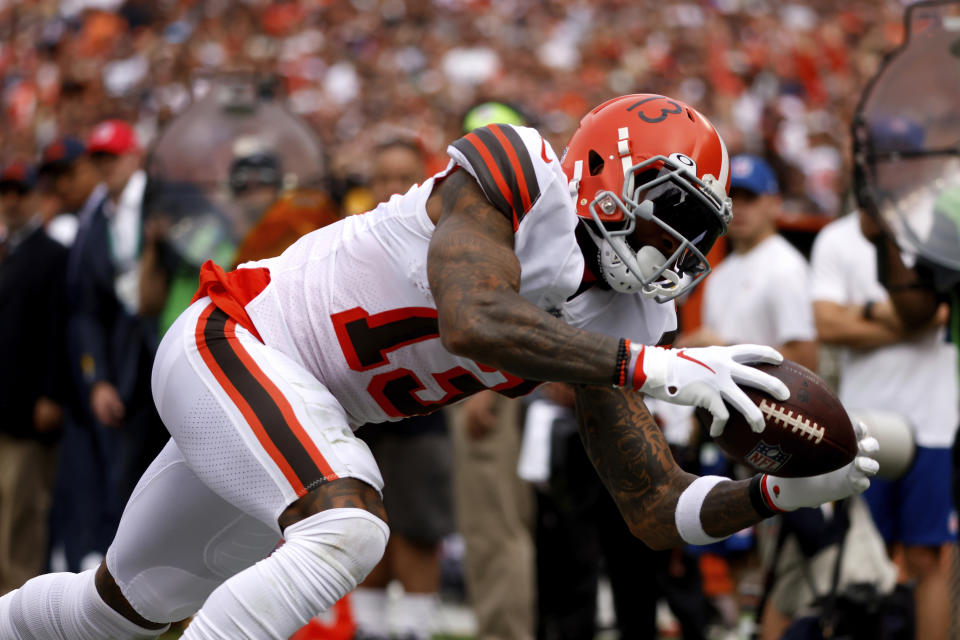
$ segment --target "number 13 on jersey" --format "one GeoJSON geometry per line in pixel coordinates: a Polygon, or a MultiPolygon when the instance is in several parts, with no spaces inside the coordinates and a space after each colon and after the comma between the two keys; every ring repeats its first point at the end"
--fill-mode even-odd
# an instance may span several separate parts
{"type": "MultiPolygon", "coordinates": [[[[444,392],[443,397],[435,401],[424,401],[417,394],[426,387],[411,369],[391,365],[388,353],[423,341],[440,340],[436,309],[428,307],[404,307],[371,315],[360,306],[330,315],[339,343],[350,368],[356,371],[383,369],[375,374],[366,389],[382,409],[390,416],[399,417],[430,413],[488,387],[468,370],[460,366],[430,374],[444,392]]],[[[539,384],[500,371],[507,381],[489,388],[513,398],[528,393],[539,384]]],[[[477,363],[481,371],[493,373],[496,369],[477,363]]],[[[436,348],[443,349],[438,341],[436,348]]]]}

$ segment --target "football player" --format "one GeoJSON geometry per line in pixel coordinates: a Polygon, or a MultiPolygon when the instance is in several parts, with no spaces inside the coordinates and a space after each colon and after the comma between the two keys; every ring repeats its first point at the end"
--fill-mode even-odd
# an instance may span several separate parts
{"type": "MultiPolygon", "coordinates": [[[[483,126],[451,144],[448,168],[361,216],[351,217],[304,236],[277,258],[247,264],[227,274],[210,262],[204,267],[196,300],[168,331],[157,355],[153,378],[154,400],[173,438],[140,480],[104,562],[94,573],[42,575],[0,599],[0,638],[21,639],[156,638],[169,622],[196,614],[184,639],[285,638],[356,586],[380,558],[389,533],[380,496],[381,478],[369,450],[351,433],[355,426],[438,410],[484,388],[519,395],[545,380],[576,384],[578,418],[586,450],[633,533],[654,548],[713,542],[776,512],[838,499],[865,489],[877,463],[867,454],[831,474],[800,479],[695,477],[680,470],[643,403],[643,395],[705,407],[714,415],[713,434],[719,433],[728,417],[725,399],[761,431],[764,418],[737,384],[746,384],[785,399],[786,386],[746,364],[782,360],[773,348],[749,345],[676,351],[655,346],[676,321],[672,300],[694,286],[709,272],[705,255],[730,220],[728,155],[719,134],[703,116],[682,102],[659,95],[629,95],[608,101],[586,114],[561,160],[536,130],[508,125],[483,126]]],[[[860,434],[865,454],[876,444],[860,434]]]]}

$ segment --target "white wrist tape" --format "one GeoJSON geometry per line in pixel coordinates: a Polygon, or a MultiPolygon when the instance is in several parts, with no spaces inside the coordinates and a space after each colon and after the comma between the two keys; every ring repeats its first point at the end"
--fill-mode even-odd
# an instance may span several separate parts
{"type": "Polygon", "coordinates": [[[693,545],[704,545],[720,541],[730,536],[712,537],[706,533],[701,523],[700,514],[706,496],[715,486],[721,482],[729,481],[729,478],[718,476],[700,476],[684,490],[678,501],[675,514],[675,521],[677,529],[682,539],[686,542],[693,545]]]}

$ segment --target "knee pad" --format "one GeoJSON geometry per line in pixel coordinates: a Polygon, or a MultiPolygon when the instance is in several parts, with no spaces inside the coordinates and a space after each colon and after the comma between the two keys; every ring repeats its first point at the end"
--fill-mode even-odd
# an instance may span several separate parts
{"type": "Polygon", "coordinates": [[[285,544],[291,556],[299,559],[301,567],[305,569],[319,563],[339,567],[343,580],[352,583],[347,590],[355,588],[379,562],[383,555],[389,535],[389,528],[384,521],[365,510],[354,508],[335,508],[318,513],[288,526],[284,531],[285,544]]]}
{"type": "Polygon", "coordinates": [[[390,533],[386,523],[367,511],[355,508],[338,508],[321,512],[287,527],[284,533],[285,543],[267,558],[231,578],[213,592],[185,632],[182,640],[244,640],[256,638],[288,638],[318,613],[328,610],[334,603],[357,586],[381,559],[390,533]]]}

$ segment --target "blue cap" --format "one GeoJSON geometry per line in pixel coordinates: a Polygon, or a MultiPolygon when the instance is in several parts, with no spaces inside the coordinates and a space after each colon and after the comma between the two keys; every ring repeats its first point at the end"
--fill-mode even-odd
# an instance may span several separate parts
{"type": "Polygon", "coordinates": [[[168,24],[163,30],[162,36],[166,42],[176,45],[182,44],[188,39],[194,29],[189,22],[184,20],[179,20],[168,24]]]}
{"type": "Polygon", "coordinates": [[[744,154],[733,157],[731,161],[731,189],[739,188],[747,190],[759,195],[777,194],[779,192],[778,183],[774,172],[768,163],[759,156],[744,154]]]}
{"type": "Polygon", "coordinates": [[[22,161],[14,161],[5,165],[0,172],[0,187],[5,186],[17,186],[26,189],[30,189],[35,185],[36,175],[34,167],[22,161]]]}
{"type": "Polygon", "coordinates": [[[40,168],[40,172],[45,172],[61,170],[71,165],[80,157],[86,153],[86,146],[81,140],[71,137],[63,137],[53,141],[45,147],[41,155],[40,168]]]}
{"type": "Polygon", "coordinates": [[[921,124],[905,116],[896,115],[876,118],[870,125],[870,131],[874,148],[880,151],[910,151],[919,150],[924,148],[925,131],[921,124]]]}

